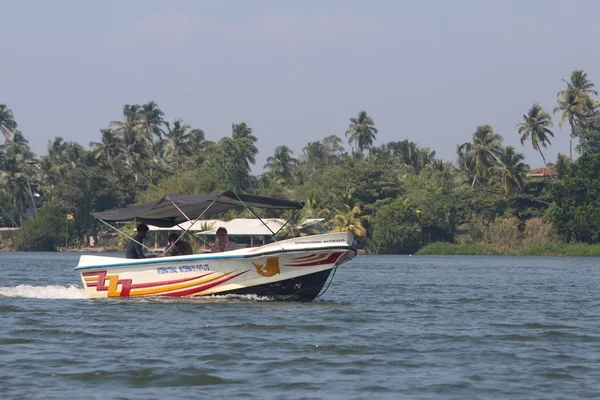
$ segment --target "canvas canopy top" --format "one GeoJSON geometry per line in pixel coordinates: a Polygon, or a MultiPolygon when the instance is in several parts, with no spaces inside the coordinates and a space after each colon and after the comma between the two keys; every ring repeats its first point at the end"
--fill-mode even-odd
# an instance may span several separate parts
{"type": "Polygon", "coordinates": [[[171,227],[191,219],[193,220],[201,216],[205,217],[216,216],[228,210],[246,206],[251,209],[255,208],[284,210],[289,209],[298,210],[303,208],[303,203],[295,201],[285,200],[267,197],[241,194],[237,194],[233,192],[225,192],[221,194],[196,194],[192,195],[176,194],[167,195],[157,201],[137,206],[102,212],[90,213],[94,218],[103,221],[132,221],[160,227],[171,227]]]}

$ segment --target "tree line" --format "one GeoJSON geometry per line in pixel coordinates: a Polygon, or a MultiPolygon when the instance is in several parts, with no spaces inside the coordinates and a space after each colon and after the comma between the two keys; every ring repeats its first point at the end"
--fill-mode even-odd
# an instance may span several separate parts
{"type": "MultiPolygon", "coordinates": [[[[503,145],[503,137],[489,125],[477,125],[469,142],[456,144],[456,161],[437,159],[435,151],[406,140],[375,145],[378,132],[372,117],[364,110],[349,119],[347,130],[307,144],[297,156],[289,147],[281,144],[267,160],[260,175],[252,175],[258,152],[258,137],[246,123],[233,123],[229,135],[215,141],[208,140],[203,130],[192,127],[181,119],[168,121],[157,103],[124,105],[122,120],[109,122],[107,129],[101,129],[98,141],[89,143],[88,147],[56,137],[48,143],[47,154],[40,157],[33,153],[11,110],[0,103],[0,130],[6,138],[0,149],[0,226],[23,226],[15,238],[18,249],[53,249],[65,242],[60,227],[72,223],[69,246],[81,245],[101,228],[90,218],[89,213],[155,200],[168,193],[197,193],[229,190],[305,201],[306,207],[295,223],[300,224],[305,218],[324,218],[326,230],[353,232],[361,246],[374,253],[413,252],[429,241],[433,232],[436,241],[477,240],[476,231],[504,218],[515,218],[522,228],[529,219],[538,218],[552,225],[554,234],[564,241],[598,242],[600,234],[600,219],[597,194],[600,190],[600,119],[596,88],[583,70],[573,72],[557,95],[555,110],[560,130],[566,124],[580,157],[574,161],[571,146],[568,156],[560,153],[552,164],[545,160],[555,133],[551,115],[535,103],[516,123],[513,135],[519,135],[522,146],[531,145],[539,154],[548,176],[527,178],[530,167],[516,148],[503,145]],[[73,214],[74,221],[65,221],[65,214],[73,214]],[[351,147],[347,152],[344,140],[351,147]]],[[[299,234],[293,222],[284,235],[299,234]]]]}

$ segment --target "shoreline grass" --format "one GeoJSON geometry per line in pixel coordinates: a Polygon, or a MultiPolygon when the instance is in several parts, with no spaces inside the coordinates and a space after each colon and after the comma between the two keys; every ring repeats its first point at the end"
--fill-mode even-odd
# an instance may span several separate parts
{"type": "Polygon", "coordinates": [[[572,256],[595,257],[600,257],[600,244],[588,244],[576,243],[566,244],[562,243],[529,245],[506,250],[498,251],[483,243],[465,244],[460,244],[441,242],[438,242],[427,245],[419,250],[415,255],[496,255],[529,256],[572,256]]]}

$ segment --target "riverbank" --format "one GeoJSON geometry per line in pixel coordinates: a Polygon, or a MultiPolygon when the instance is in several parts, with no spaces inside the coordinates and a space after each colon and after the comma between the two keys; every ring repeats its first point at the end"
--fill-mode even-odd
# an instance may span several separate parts
{"type": "Polygon", "coordinates": [[[0,252],[11,252],[15,251],[14,247],[8,244],[2,243],[0,243],[0,252]]]}
{"type": "MultiPolygon", "coordinates": [[[[92,253],[113,252],[118,252],[123,250],[111,247],[84,247],[82,248],[58,248],[55,252],[73,252],[92,253]]],[[[4,245],[0,244],[0,252],[15,252],[17,251],[14,246],[10,245],[4,245]]]]}
{"type": "MultiPolygon", "coordinates": [[[[557,244],[535,245],[524,246],[516,249],[504,249],[500,251],[489,245],[480,243],[468,244],[460,244],[441,242],[437,242],[426,246],[415,253],[417,255],[493,255],[520,256],[577,256],[600,257],[600,244],[588,245],[590,244],[557,244]]],[[[59,248],[56,252],[104,253],[102,252],[121,252],[122,250],[110,247],[86,247],[82,248],[59,248]]],[[[17,251],[11,246],[4,246],[0,245],[0,252],[12,252],[17,251]]],[[[365,250],[359,249],[358,254],[365,254],[365,250]]],[[[159,249],[160,254],[164,249],[159,249]]]]}
{"type": "Polygon", "coordinates": [[[553,244],[533,245],[524,246],[516,248],[499,250],[490,245],[481,243],[467,244],[460,244],[441,242],[436,242],[428,245],[419,250],[416,254],[419,255],[499,255],[522,256],[579,256],[600,257],[600,244],[583,244],[579,243],[567,244],[557,243],[553,244]]]}

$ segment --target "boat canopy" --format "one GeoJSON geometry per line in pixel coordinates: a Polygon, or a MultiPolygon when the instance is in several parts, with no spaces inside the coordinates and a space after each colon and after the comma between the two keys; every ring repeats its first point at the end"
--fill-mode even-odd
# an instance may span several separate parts
{"type": "Polygon", "coordinates": [[[166,195],[158,201],[136,206],[108,211],[91,213],[94,218],[103,221],[132,221],[160,227],[171,227],[188,221],[188,218],[193,220],[201,216],[205,217],[218,215],[228,210],[241,207],[269,209],[287,209],[298,210],[303,208],[303,203],[295,201],[285,200],[267,197],[242,194],[238,194],[229,191],[221,194],[195,194],[191,195],[179,194],[166,195]]]}

